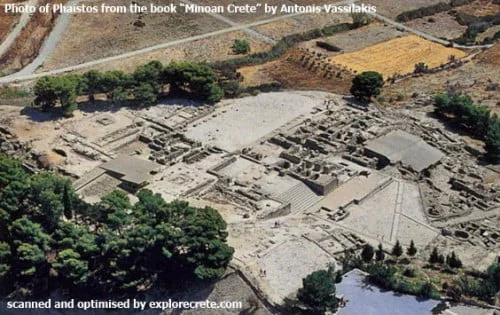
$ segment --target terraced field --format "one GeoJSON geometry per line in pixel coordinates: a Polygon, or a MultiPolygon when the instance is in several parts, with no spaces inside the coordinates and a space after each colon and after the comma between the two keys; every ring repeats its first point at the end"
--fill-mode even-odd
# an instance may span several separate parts
{"type": "Polygon", "coordinates": [[[376,71],[382,74],[386,78],[395,74],[407,74],[413,72],[415,64],[422,62],[426,64],[431,68],[436,67],[448,61],[449,56],[454,55],[457,59],[465,57],[468,54],[460,50],[443,46],[414,35],[410,35],[404,37],[398,38],[368,47],[358,51],[334,56],[329,59],[332,63],[348,68],[354,73],[366,71],[376,71]]]}

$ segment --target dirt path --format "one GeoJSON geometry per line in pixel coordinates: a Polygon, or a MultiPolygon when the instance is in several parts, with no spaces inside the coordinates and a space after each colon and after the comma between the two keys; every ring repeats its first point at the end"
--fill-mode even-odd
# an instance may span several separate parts
{"type": "MultiPolygon", "coordinates": [[[[0,84],[5,84],[36,79],[42,77],[61,74],[64,73],[83,69],[108,62],[114,61],[135,56],[153,51],[199,40],[232,32],[248,29],[257,26],[270,23],[281,20],[303,15],[305,13],[294,13],[245,24],[233,26],[228,28],[216,31],[181,39],[140,49],[117,55],[109,57],[97,59],[96,60],[72,66],[40,73],[33,73],[26,70],[29,66],[29,70],[37,70],[30,64],[24,69],[16,73],[4,77],[0,77],[0,84]]],[[[37,65],[41,65],[50,52],[47,51],[42,57],[38,58],[37,65]]],[[[353,0],[347,0],[335,3],[337,5],[355,2],[353,0]]],[[[57,38],[53,40],[55,46],[57,38]]],[[[49,39],[53,37],[51,32],[49,39]]]]}
{"type": "MultiPolygon", "coordinates": [[[[439,43],[446,46],[451,45],[451,42],[434,36],[415,29],[407,26],[403,24],[390,19],[377,13],[371,13],[370,15],[376,19],[393,26],[399,29],[409,32],[426,39],[432,41],[439,43]]],[[[453,44],[453,47],[461,49],[469,49],[488,48],[493,46],[492,44],[488,45],[480,45],[468,46],[453,44]]]]}
{"type": "MultiPolygon", "coordinates": [[[[16,39],[27,24],[30,21],[32,13],[23,13],[21,16],[19,21],[12,31],[10,32],[2,43],[0,43],[0,57],[4,55],[10,48],[15,41],[16,39]]],[[[32,6],[36,6],[38,2],[37,0],[30,0],[26,3],[23,4],[25,5],[32,6]]]]}
{"type": "MultiPolygon", "coordinates": [[[[275,40],[263,34],[251,29],[247,27],[241,29],[246,33],[255,38],[263,41],[272,45],[276,44],[275,40]]],[[[230,19],[225,17],[220,14],[212,13],[208,13],[210,16],[231,26],[239,26],[239,24],[235,22],[230,19]]],[[[197,3],[195,3],[189,0],[181,0],[183,3],[192,5],[197,3]]]]}
{"type": "MultiPolygon", "coordinates": [[[[20,71],[5,77],[0,77],[0,84],[5,84],[36,79],[42,77],[61,74],[67,72],[79,70],[105,63],[135,56],[157,50],[212,37],[236,31],[251,31],[253,36],[259,36],[263,41],[263,35],[250,29],[253,27],[303,15],[305,13],[294,13],[245,24],[238,24],[222,16],[214,14],[213,17],[225,22],[232,26],[228,28],[220,30],[173,41],[152,46],[109,57],[102,58],[76,65],[40,73],[34,73],[38,67],[42,64],[55,48],[64,31],[69,24],[70,20],[70,15],[63,15],[59,17],[55,27],[44,44],[38,57],[29,65],[20,71]]],[[[443,45],[450,45],[450,42],[417,30],[392,20],[377,13],[372,13],[373,17],[385,23],[443,45]]],[[[488,48],[493,45],[466,46],[454,45],[457,48],[467,49],[488,48]]],[[[357,0],[343,0],[332,5],[338,5],[354,3],[357,0]]],[[[70,4],[75,5],[81,0],[71,0],[70,4]]],[[[186,3],[193,3],[189,0],[182,0],[186,3]]]]}
{"type": "MultiPolygon", "coordinates": [[[[54,26],[51,32],[47,38],[44,42],[41,48],[37,57],[28,65],[18,72],[13,75],[15,76],[22,76],[31,74],[35,72],[45,61],[52,53],[56,47],[70,23],[72,14],[60,14],[57,18],[54,26]]],[[[65,5],[70,6],[76,6],[81,0],[71,0],[65,5]]]]}

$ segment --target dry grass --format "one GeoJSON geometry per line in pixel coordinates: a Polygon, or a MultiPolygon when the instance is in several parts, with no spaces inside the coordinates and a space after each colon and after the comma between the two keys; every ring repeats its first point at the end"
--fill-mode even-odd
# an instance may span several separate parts
{"type": "Polygon", "coordinates": [[[450,40],[459,37],[464,33],[468,26],[461,25],[455,20],[456,19],[447,12],[443,12],[438,14],[410,21],[405,24],[412,28],[416,29],[423,32],[437,37],[449,39],[450,40]],[[428,21],[432,18],[435,21],[433,22],[428,21]]]}
{"type": "MultiPolygon", "coordinates": [[[[57,68],[77,64],[134,50],[151,46],[158,44],[226,28],[228,25],[205,14],[188,14],[180,13],[174,14],[148,14],[144,15],[134,14],[77,14],[73,16],[71,23],[48,62],[51,64],[50,68],[57,68]],[[139,20],[146,24],[142,28],[133,24],[139,20]]],[[[131,1],[123,0],[89,2],[85,4],[99,6],[103,3],[110,5],[129,5],[131,1]]],[[[157,4],[165,3],[158,0],[153,0],[152,3],[157,4]]],[[[197,49],[203,50],[203,46],[197,49]]]]}
{"type": "Polygon", "coordinates": [[[351,17],[347,14],[336,14],[321,13],[317,14],[306,14],[272,22],[254,27],[253,29],[270,37],[276,40],[278,40],[285,36],[298,33],[302,33],[308,30],[318,28],[322,28],[328,25],[333,25],[352,21],[351,17]]]}
{"type": "MultiPolygon", "coordinates": [[[[137,66],[142,65],[153,60],[157,60],[165,64],[175,61],[183,61],[210,62],[224,60],[237,57],[233,54],[231,46],[233,45],[235,39],[246,39],[250,44],[252,53],[256,53],[269,50],[271,45],[263,42],[241,31],[232,32],[171,47],[165,49],[161,49],[131,57],[104,63],[88,68],[102,71],[115,70],[122,70],[128,72],[134,71],[137,66]]],[[[43,70],[49,70],[71,65],[76,63],[69,59],[63,60],[52,57],[44,64],[43,70]]]]}
{"type": "Polygon", "coordinates": [[[357,73],[365,71],[376,71],[382,74],[386,78],[395,74],[407,74],[413,72],[415,64],[422,62],[426,64],[431,68],[435,67],[447,62],[450,55],[455,55],[458,59],[468,55],[464,52],[457,49],[445,47],[439,44],[426,40],[414,35],[410,35],[404,37],[395,39],[382,43],[371,46],[356,52],[339,55],[329,58],[332,63],[349,68],[352,72],[357,73]]]}
{"type": "Polygon", "coordinates": [[[498,14],[499,11],[500,13],[500,5],[498,4],[494,4],[493,1],[489,0],[479,0],[467,5],[458,7],[456,10],[459,12],[462,12],[476,16],[481,16],[498,14]]]}
{"type": "Polygon", "coordinates": [[[492,47],[488,49],[484,52],[479,55],[478,54],[478,58],[479,62],[488,63],[495,65],[500,65],[500,43],[497,43],[492,47]]]}
{"type": "Polygon", "coordinates": [[[20,15],[15,14],[17,15],[9,14],[5,13],[2,6],[0,6],[0,42],[4,40],[4,39],[8,34],[11,29],[14,25],[19,19],[20,15]]]}
{"type": "Polygon", "coordinates": [[[399,14],[406,11],[417,9],[421,7],[432,5],[436,4],[440,2],[447,2],[442,0],[368,0],[363,2],[365,3],[375,5],[377,8],[377,12],[383,15],[393,19],[399,14]]]}
{"type": "MultiPolygon", "coordinates": [[[[32,15],[29,21],[7,52],[0,58],[0,71],[6,73],[13,72],[22,68],[31,62],[36,57],[41,46],[46,37],[50,34],[57,14],[52,12],[48,13],[42,13],[38,11],[32,15]]],[[[67,0],[42,0],[38,2],[38,6],[42,6],[46,4],[52,4],[65,3],[67,0]]],[[[4,18],[0,16],[0,20],[4,18]]]]}
{"type": "Polygon", "coordinates": [[[23,2],[22,1],[0,0],[0,42],[2,42],[11,30],[19,20],[21,14],[17,14],[5,13],[3,6],[6,4],[23,2]]]}
{"type": "Polygon", "coordinates": [[[260,65],[243,67],[238,70],[244,78],[243,85],[248,86],[255,86],[267,83],[278,82],[282,84],[284,88],[301,89],[324,90],[340,94],[348,94],[352,79],[352,76],[344,73],[342,77],[338,77],[334,76],[330,78],[326,78],[324,72],[320,70],[314,71],[301,65],[300,58],[304,52],[297,50],[291,50],[279,59],[260,65]]]}

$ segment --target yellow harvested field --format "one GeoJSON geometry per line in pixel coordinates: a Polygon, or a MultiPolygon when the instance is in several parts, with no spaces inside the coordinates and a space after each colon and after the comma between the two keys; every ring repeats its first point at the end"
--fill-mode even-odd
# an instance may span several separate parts
{"type": "Polygon", "coordinates": [[[334,56],[328,59],[333,63],[350,69],[359,73],[365,71],[376,71],[382,74],[386,78],[397,73],[402,75],[412,73],[414,69],[414,65],[421,62],[427,64],[429,68],[437,67],[448,62],[449,55],[453,55],[458,59],[465,57],[466,53],[458,49],[446,47],[434,42],[426,40],[415,35],[411,35],[394,39],[353,52],[334,56]]]}

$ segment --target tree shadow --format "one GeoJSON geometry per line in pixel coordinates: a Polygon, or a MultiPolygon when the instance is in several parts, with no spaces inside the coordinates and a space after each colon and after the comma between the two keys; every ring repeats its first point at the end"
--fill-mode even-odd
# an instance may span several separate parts
{"type": "Polygon", "coordinates": [[[114,113],[118,111],[123,108],[134,108],[134,106],[128,102],[123,102],[119,104],[116,104],[112,102],[104,100],[95,100],[93,101],[87,101],[78,103],[78,108],[81,112],[89,114],[93,113],[106,112],[114,113]]]}
{"type": "MultiPolygon", "coordinates": [[[[165,98],[159,99],[154,105],[142,106],[136,102],[130,100],[117,103],[103,99],[98,99],[91,101],[87,100],[78,102],[78,110],[85,114],[102,113],[106,112],[111,113],[116,113],[122,109],[137,110],[141,109],[142,110],[151,108],[162,105],[168,106],[192,107],[197,108],[207,105],[207,103],[193,99],[185,98],[181,97],[165,98]]],[[[55,121],[64,119],[63,110],[60,106],[56,106],[47,110],[43,110],[39,107],[25,107],[20,111],[21,115],[25,116],[33,122],[40,122],[55,121]]]]}
{"type": "Polygon", "coordinates": [[[469,137],[473,139],[482,141],[484,139],[482,139],[476,135],[475,135],[468,129],[464,126],[453,121],[453,119],[448,119],[441,117],[437,114],[434,112],[428,112],[426,115],[427,117],[435,119],[439,121],[444,127],[447,131],[451,132],[460,136],[465,136],[469,137]]]}
{"type": "Polygon", "coordinates": [[[63,118],[63,113],[61,108],[55,108],[49,111],[43,111],[42,109],[34,107],[24,107],[20,112],[21,116],[25,116],[30,120],[34,122],[43,122],[59,120],[59,119],[63,118]]]}

